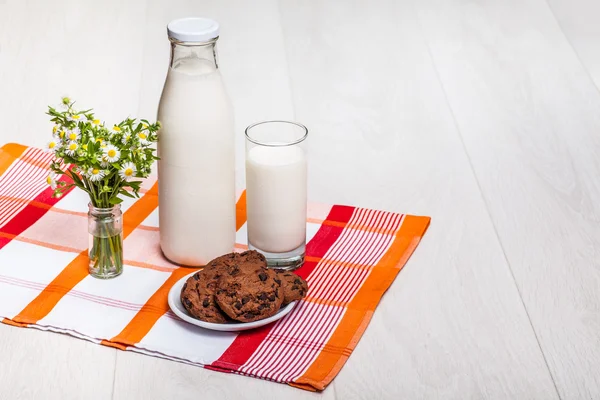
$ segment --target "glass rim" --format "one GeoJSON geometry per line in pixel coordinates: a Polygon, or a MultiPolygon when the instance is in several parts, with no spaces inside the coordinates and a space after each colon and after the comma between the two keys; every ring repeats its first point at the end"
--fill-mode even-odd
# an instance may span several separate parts
{"type": "Polygon", "coordinates": [[[88,204],[88,209],[102,213],[103,212],[110,212],[121,208],[121,204],[116,204],[111,207],[106,208],[94,206],[90,201],[88,204]]]}
{"type": "Polygon", "coordinates": [[[269,120],[265,121],[261,121],[250,125],[245,129],[245,136],[247,140],[255,144],[263,146],[272,147],[283,147],[290,146],[298,144],[302,142],[307,138],[308,134],[308,128],[304,125],[300,123],[292,121],[280,120],[269,120]],[[261,141],[250,137],[249,132],[251,129],[264,124],[270,124],[272,123],[282,123],[296,126],[304,131],[304,134],[298,139],[284,143],[277,143],[261,141]]]}

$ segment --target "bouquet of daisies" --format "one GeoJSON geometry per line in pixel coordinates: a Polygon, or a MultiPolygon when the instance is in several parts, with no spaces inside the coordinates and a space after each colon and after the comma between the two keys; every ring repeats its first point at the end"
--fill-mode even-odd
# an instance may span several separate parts
{"type": "Polygon", "coordinates": [[[54,124],[52,137],[46,148],[55,155],[50,165],[50,173],[47,179],[48,184],[54,189],[54,196],[58,197],[74,186],[84,190],[89,196],[91,205],[89,214],[88,230],[91,237],[89,253],[89,270],[93,276],[105,279],[117,276],[123,271],[123,244],[121,211],[118,205],[123,201],[123,197],[138,197],[142,178],[146,178],[150,174],[152,163],[157,159],[154,146],[160,126],[159,122],[151,123],[146,120],[127,119],[116,125],[108,126],[95,116],[92,110],[77,111],[74,107],[74,103],[68,98],[62,98],[62,111],[49,106],[48,114],[54,124]],[[62,179],[66,175],[69,179],[62,179]]]}
{"type": "Polygon", "coordinates": [[[98,208],[109,208],[122,202],[122,196],[138,197],[141,181],[136,178],[145,178],[150,174],[152,163],[157,159],[153,145],[157,140],[157,132],[161,126],[159,122],[152,124],[147,121],[128,118],[120,123],[112,126],[107,126],[95,116],[92,110],[77,111],[73,108],[74,104],[69,98],[62,98],[63,111],[59,111],[50,106],[48,113],[54,123],[52,139],[47,143],[47,149],[56,155],[50,166],[51,172],[47,179],[48,184],[55,190],[54,195],[58,197],[73,186],[79,187],[89,194],[92,205],[98,208]],[[73,183],[58,179],[61,175],[67,175],[73,183]]]}

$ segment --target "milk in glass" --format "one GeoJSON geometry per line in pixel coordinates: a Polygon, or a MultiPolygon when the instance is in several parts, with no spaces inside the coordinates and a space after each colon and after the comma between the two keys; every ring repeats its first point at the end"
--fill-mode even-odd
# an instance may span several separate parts
{"type": "Polygon", "coordinates": [[[301,266],[304,261],[306,236],[307,198],[307,162],[303,144],[308,132],[303,125],[287,121],[267,121],[252,125],[246,129],[246,174],[247,196],[247,221],[248,243],[250,249],[257,250],[264,254],[270,267],[282,268],[292,270],[301,266]]]}
{"type": "Polygon", "coordinates": [[[248,151],[246,158],[246,169],[248,236],[249,242],[258,249],[273,253],[283,253],[291,251],[304,244],[306,235],[307,193],[307,164],[303,149],[296,147],[276,147],[256,146],[248,151]]]}

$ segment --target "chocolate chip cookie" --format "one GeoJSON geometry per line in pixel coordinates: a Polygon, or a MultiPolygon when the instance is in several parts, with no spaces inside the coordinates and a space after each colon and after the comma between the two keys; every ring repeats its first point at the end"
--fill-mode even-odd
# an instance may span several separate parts
{"type": "Polygon", "coordinates": [[[276,273],[261,266],[244,264],[233,264],[227,267],[227,272],[220,277],[217,284],[217,290],[215,296],[216,301],[221,310],[232,319],[243,322],[251,322],[266,318],[278,312],[283,301],[283,295],[280,284],[276,282],[276,273]]]}
{"type": "Polygon", "coordinates": [[[182,304],[191,315],[203,321],[215,323],[223,323],[227,321],[227,317],[216,304],[214,296],[218,279],[219,279],[224,271],[223,267],[208,266],[189,278],[184,285],[181,295],[182,304]]]}
{"type": "Polygon", "coordinates": [[[211,261],[207,265],[207,267],[210,266],[214,267],[221,266],[227,267],[237,265],[242,265],[250,267],[265,267],[266,269],[267,263],[266,258],[260,253],[254,250],[250,250],[242,253],[230,253],[219,257],[211,261]]]}
{"type": "Polygon", "coordinates": [[[283,305],[286,305],[293,301],[299,300],[305,297],[308,290],[308,285],[306,281],[295,273],[283,270],[276,270],[276,280],[280,281],[283,294],[283,305]]]}

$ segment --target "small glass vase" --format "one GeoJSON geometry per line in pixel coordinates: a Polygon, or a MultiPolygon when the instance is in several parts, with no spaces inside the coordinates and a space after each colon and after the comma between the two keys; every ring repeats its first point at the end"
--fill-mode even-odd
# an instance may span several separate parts
{"type": "Polygon", "coordinates": [[[100,208],[94,207],[90,202],[88,214],[89,250],[89,274],[96,278],[103,279],[110,279],[119,276],[123,271],[123,226],[122,213],[120,205],[116,205],[110,208],[100,208]]]}

